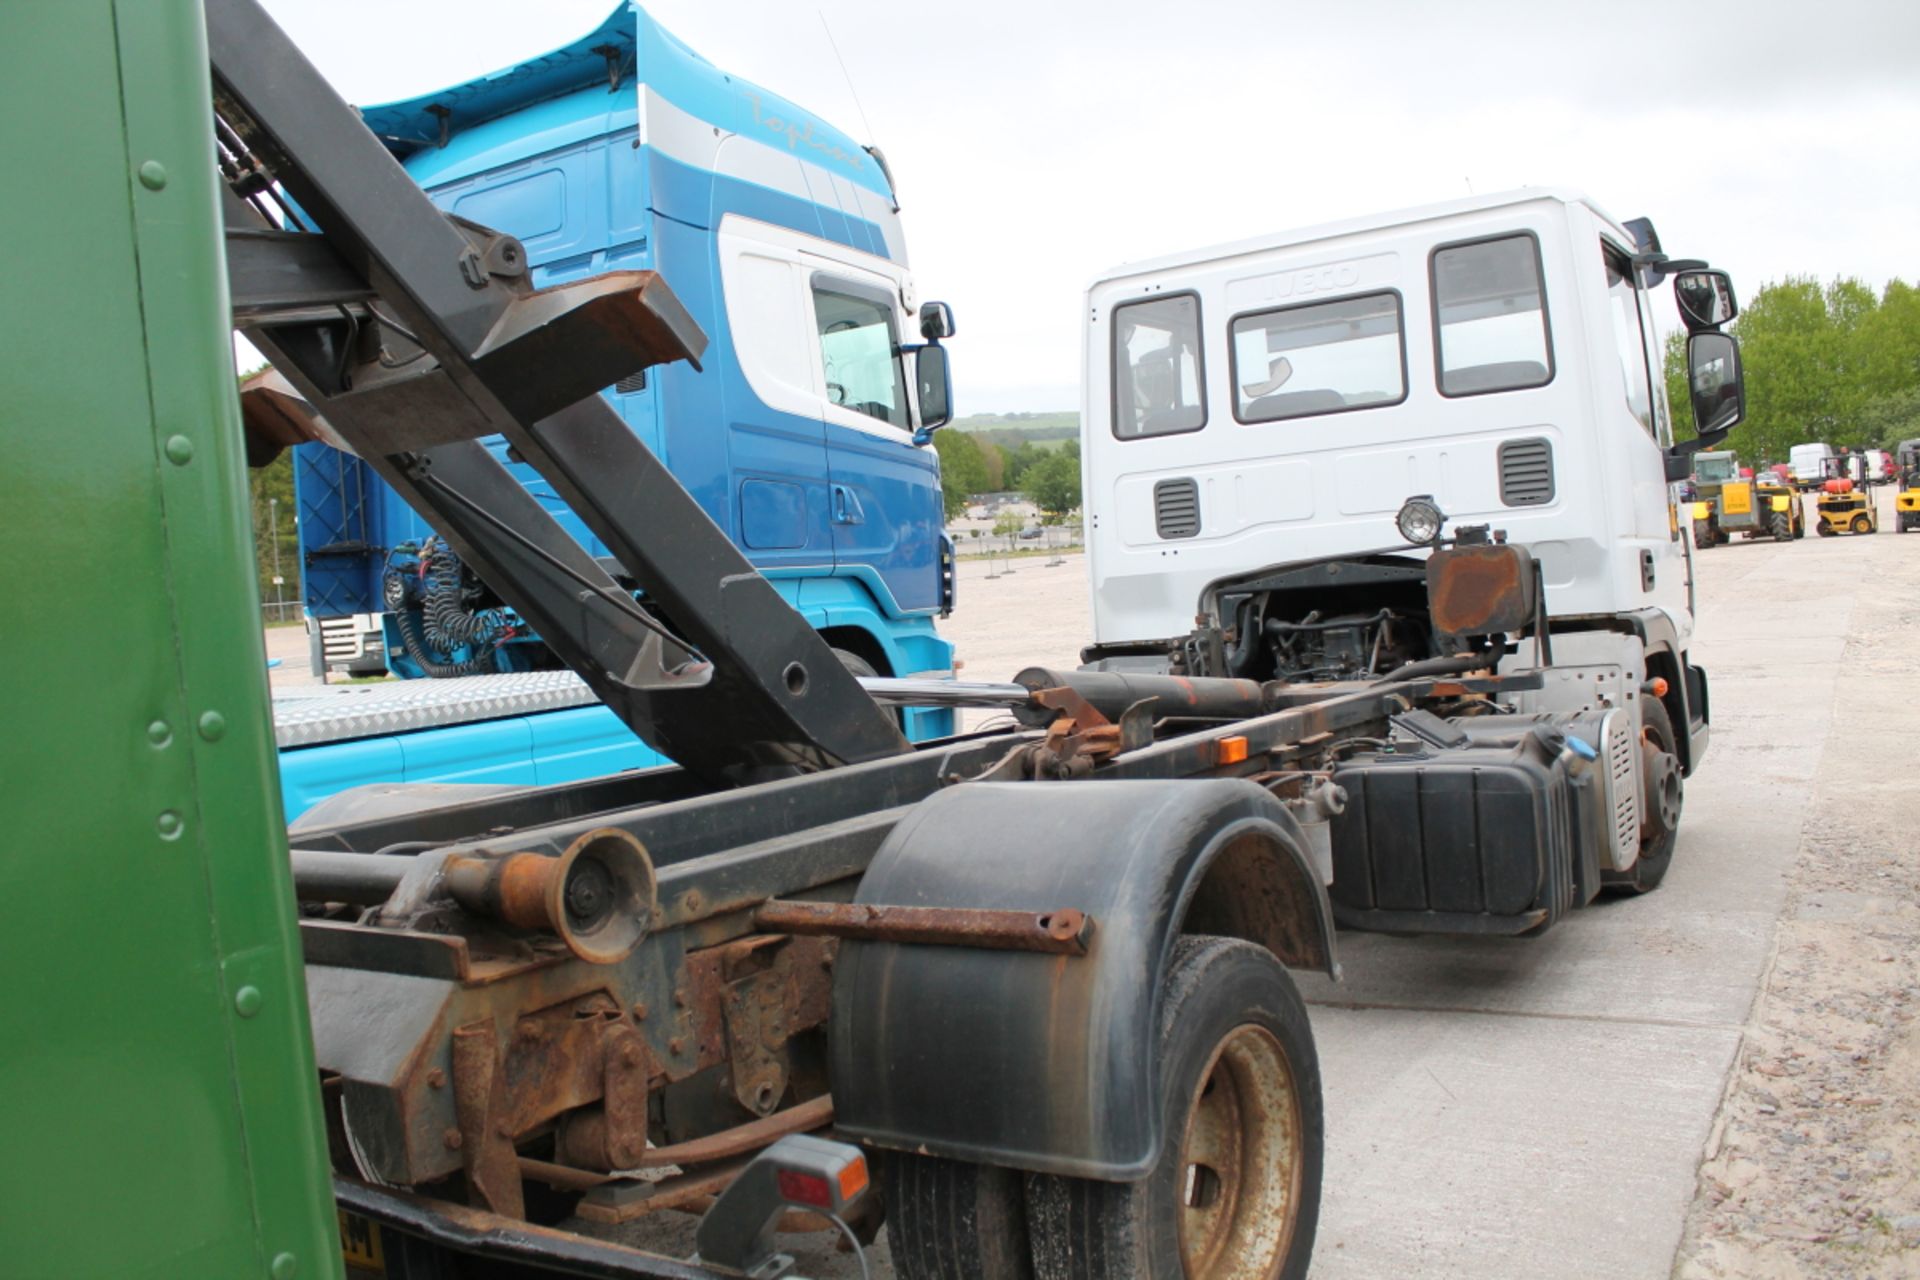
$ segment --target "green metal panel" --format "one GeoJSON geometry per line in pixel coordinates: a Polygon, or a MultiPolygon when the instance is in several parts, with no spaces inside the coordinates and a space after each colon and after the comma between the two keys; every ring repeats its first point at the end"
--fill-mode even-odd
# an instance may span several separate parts
{"type": "Polygon", "coordinates": [[[6,587],[0,760],[0,1274],[27,1277],[332,1277],[341,1273],[275,768],[228,334],[202,14],[192,0],[10,0],[0,7],[0,240],[11,248],[0,328],[0,581],[6,587]]]}

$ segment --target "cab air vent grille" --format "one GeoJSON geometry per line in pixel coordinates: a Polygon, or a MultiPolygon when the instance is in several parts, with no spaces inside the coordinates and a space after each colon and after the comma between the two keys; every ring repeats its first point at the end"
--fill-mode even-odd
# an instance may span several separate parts
{"type": "Polygon", "coordinates": [[[1196,537],[1200,530],[1197,484],[1191,477],[1157,482],[1154,487],[1154,502],[1157,535],[1162,539],[1179,539],[1196,537]]]}
{"type": "Polygon", "coordinates": [[[615,385],[615,391],[619,394],[631,394],[646,390],[647,385],[646,371],[643,369],[619,380],[615,385]]]}
{"type": "Polygon", "coordinates": [[[1555,495],[1552,449],[1551,442],[1542,437],[1507,441],[1498,446],[1501,502],[1510,507],[1541,505],[1551,502],[1555,495]]]}

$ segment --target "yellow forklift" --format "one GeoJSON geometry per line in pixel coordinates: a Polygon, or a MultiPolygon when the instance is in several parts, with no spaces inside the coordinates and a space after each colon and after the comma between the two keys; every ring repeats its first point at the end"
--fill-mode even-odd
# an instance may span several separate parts
{"type": "Polygon", "coordinates": [[[1770,470],[1748,477],[1742,475],[1735,454],[1729,451],[1707,451],[1696,454],[1695,497],[1691,512],[1695,547],[1702,550],[1729,542],[1734,533],[1744,533],[1749,540],[1769,536],[1784,543],[1805,535],[1804,512],[1795,491],[1770,470]]]}
{"type": "Polygon", "coordinates": [[[1877,533],[1878,528],[1877,508],[1867,481],[1867,460],[1863,452],[1856,451],[1823,460],[1823,478],[1816,502],[1816,532],[1822,536],[1877,533]]]}
{"type": "Polygon", "coordinates": [[[1896,532],[1920,531],[1920,437],[1899,442],[1895,450],[1897,489],[1894,515],[1896,532]]]}

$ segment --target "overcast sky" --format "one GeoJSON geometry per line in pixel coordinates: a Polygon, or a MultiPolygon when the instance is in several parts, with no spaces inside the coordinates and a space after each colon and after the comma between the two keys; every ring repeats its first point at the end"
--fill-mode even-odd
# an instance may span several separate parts
{"type": "MultiPolygon", "coordinates": [[[[647,9],[715,65],[792,99],[887,153],[899,190],[910,255],[922,296],[952,302],[961,332],[952,345],[959,413],[1076,408],[1080,297],[1091,276],[1116,263],[1338,218],[1531,184],[1583,188],[1616,217],[1651,216],[1669,254],[1705,257],[1732,272],[1742,295],[1786,274],[1915,280],[1920,265],[1920,2],[1897,0],[1618,3],[1221,0],[911,4],[866,1],[658,0],[647,9]]],[[[572,41],[599,24],[615,0],[264,0],[267,7],[350,102],[372,103],[429,91],[572,41]]]]}

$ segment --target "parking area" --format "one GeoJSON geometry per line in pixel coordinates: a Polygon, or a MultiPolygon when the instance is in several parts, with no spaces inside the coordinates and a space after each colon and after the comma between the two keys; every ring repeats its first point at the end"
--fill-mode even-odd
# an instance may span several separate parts
{"type": "MultiPolygon", "coordinates": [[[[1905,709],[1920,702],[1920,539],[1896,536],[1887,522],[1878,536],[1735,543],[1696,555],[1701,620],[1695,657],[1711,674],[1713,741],[1704,765],[1689,782],[1678,860],[1662,889],[1641,899],[1604,901],[1534,940],[1450,940],[1342,934],[1343,981],[1304,978],[1326,1085],[1328,1154],[1315,1277],[1607,1277],[1912,1274],[1920,1235],[1915,1100],[1920,1054],[1909,1018],[1920,1006],[1912,957],[1920,932],[1914,832],[1920,825],[1905,709]],[[1843,999],[1896,1008],[1876,1041],[1831,1019],[1843,999]],[[1815,975],[1817,989],[1761,999],[1770,975],[1791,961],[1815,975]],[[1834,872],[1835,832],[1845,832],[1844,873],[1834,872]],[[1859,1097],[1873,1108],[1842,1123],[1859,1097]]],[[[1090,630],[1085,558],[1076,553],[1060,561],[962,562],[957,613],[943,628],[956,641],[963,679],[1007,680],[1026,665],[1072,665],[1090,630]]],[[[860,1274],[824,1237],[791,1237],[811,1276],[860,1274]]],[[[677,1253],[691,1249],[690,1221],[624,1227],[622,1237],[677,1253]]],[[[287,680],[305,659],[298,632],[268,633],[287,680]]],[[[875,1274],[890,1274],[882,1236],[875,1274]]]]}
{"type": "MultiPolygon", "coordinates": [[[[1695,658],[1711,673],[1714,741],[1689,786],[1676,866],[1659,892],[1577,913],[1538,940],[1411,939],[1342,934],[1343,981],[1305,978],[1327,1090],[1328,1157],[1315,1277],[1653,1277],[1682,1274],[1915,1274],[1912,1252],[1894,1255],[1794,1219],[1821,1190],[1765,1168],[1775,1151],[1829,1166],[1797,1136],[1806,1114],[1747,1112],[1790,1138],[1757,1134],[1741,1175],[1773,1187],[1739,1220],[1712,1227],[1722,1202],[1711,1184],[1695,1205],[1703,1155],[1725,1158],[1724,1095],[1747,1076],[1767,1082],[1767,1060],[1743,1052],[1743,1036],[1767,1021],[1785,1057],[1801,1035],[1793,1008],[1755,1009],[1785,919],[1822,909],[1797,871],[1842,816],[1854,841],[1848,860],[1895,867],[1848,902],[1880,928],[1907,917],[1872,904],[1915,899],[1913,751],[1895,727],[1920,698],[1920,537],[1896,536],[1886,520],[1877,536],[1734,543],[1696,556],[1701,619],[1695,658]]],[[[1035,662],[1072,664],[1089,630],[1084,558],[1054,567],[1022,563],[989,579],[985,565],[962,566],[960,605],[949,625],[968,678],[1000,680],[1035,662]]],[[[1830,1186],[1832,1218],[1852,1223],[1869,1201],[1870,1222],[1903,1220],[1893,1201],[1914,1196],[1915,1147],[1893,1137],[1917,1107],[1911,1090],[1880,1106],[1881,1157],[1862,1149],[1859,1173],[1830,1186]]],[[[1906,990],[1911,962],[1880,963],[1870,973],[1829,975],[1845,987],[1856,977],[1906,990]]],[[[1859,1069],[1902,1069],[1892,1047],[1859,1069]]],[[[1911,1056],[1912,1026],[1894,1036],[1911,1056]]],[[[1898,1250],[1898,1229],[1874,1237],[1898,1250]]]]}

